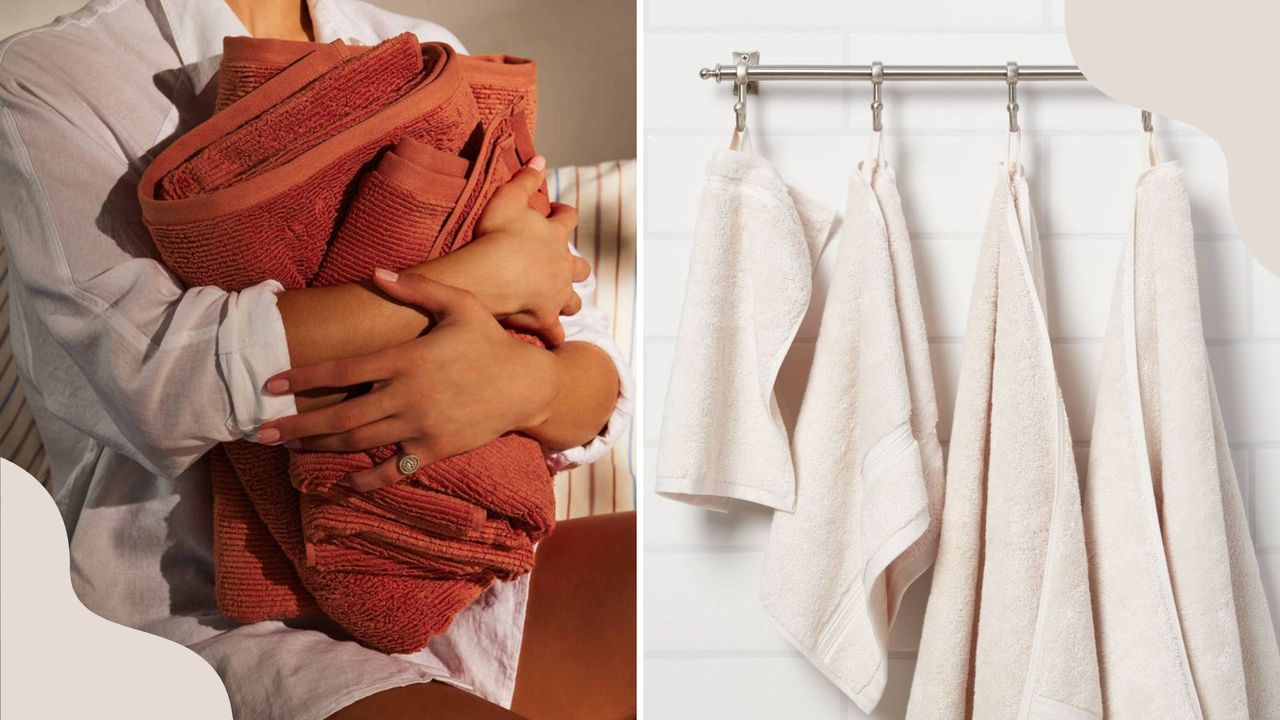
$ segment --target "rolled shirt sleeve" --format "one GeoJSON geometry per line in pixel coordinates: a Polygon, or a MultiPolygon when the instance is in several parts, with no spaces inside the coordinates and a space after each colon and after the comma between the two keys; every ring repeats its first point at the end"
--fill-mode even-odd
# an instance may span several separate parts
{"type": "MultiPolygon", "coordinates": [[[[635,390],[630,368],[611,332],[609,317],[605,311],[594,304],[593,298],[596,284],[594,271],[584,282],[575,283],[574,288],[582,302],[581,310],[575,315],[562,318],[566,342],[587,342],[599,347],[612,359],[617,369],[619,381],[619,395],[607,424],[596,437],[581,446],[559,451],[547,450],[546,455],[549,468],[556,472],[591,463],[605,455],[627,431],[633,415],[635,390]]],[[[574,255],[580,255],[574,247],[570,246],[574,255]]]]}
{"type": "Polygon", "coordinates": [[[281,287],[272,281],[234,293],[211,287],[185,288],[160,262],[141,222],[135,190],[140,164],[97,136],[102,129],[75,106],[53,108],[0,75],[0,183],[6,194],[0,227],[11,260],[14,334],[28,345],[14,350],[20,369],[40,390],[47,408],[63,421],[164,478],[179,475],[218,442],[246,437],[265,420],[294,412],[293,396],[268,397],[261,388],[267,377],[288,367],[288,351],[275,294],[281,287]]]}

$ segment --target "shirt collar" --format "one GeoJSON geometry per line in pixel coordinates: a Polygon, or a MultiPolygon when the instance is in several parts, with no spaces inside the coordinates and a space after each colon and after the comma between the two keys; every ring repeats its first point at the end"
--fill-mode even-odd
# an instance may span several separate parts
{"type": "MultiPolygon", "coordinates": [[[[216,72],[221,60],[224,37],[250,35],[247,29],[224,0],[150,0],[149,4],[161,27],[167,34],[197,92],[204,88],[216,72]]],[[[326,43],[339,40],[353,44],[374,45],[379,39],[373,29],[339,0],[307,0],[316,41],[326,43]]]]}

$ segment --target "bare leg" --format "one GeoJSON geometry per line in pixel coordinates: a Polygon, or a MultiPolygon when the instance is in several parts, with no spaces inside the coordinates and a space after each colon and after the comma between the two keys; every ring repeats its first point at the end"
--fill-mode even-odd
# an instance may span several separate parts
{"type": "Polygon", "coordinates": [[[620,513],[561,521],[554,533],[539,545],[531,584],[512,712],[444,683],[417,684],[383,691],[363,699],[331,716],[329,720],[550,720],[619,720],[636,717],[636,614],[635,513],[620,513]]]}
{"type": "Polygon", "coordinates": [[[565,521],[539,546],[531,587],[512,710],[532,720],[615,720],[636,717],[636,561],[635,513],[620,513],[565,521]]]}
{"type": "Polygon", "coordinates": [[[520,720],[520,716],[464,691],[441,682],[430,682],[389,689],[364,698],[330,716],[329,720],[520,720]]]}

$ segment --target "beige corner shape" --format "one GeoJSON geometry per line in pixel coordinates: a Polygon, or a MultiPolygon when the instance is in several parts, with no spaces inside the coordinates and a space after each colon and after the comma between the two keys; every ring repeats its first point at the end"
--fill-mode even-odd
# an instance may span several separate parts
{"type": "Polygon", "coordinates": [[[107,621],[86,609],[75,595],[69,578],[69,554],[65,527],[51,497],[32,476],[8,461],[0,459],[0,668],[3,674],[3,691],[0,695],[0,715],[7,719],[36,718],[163,720],[231,720],[232,714],[227,694],[216,672],[194,652],[171,641],[107,621]]]}
{"type": "Polygon", "coordinates": [[[1275,127],[1280,111],[1280,41],[1275,34],[1280,23],[1280,3],[1263,0],[1066,0],[1066,28],[1071,51],[1085,74],[1103,92],[1121,102],[1188,122],[1212,136],[1224,151],[1229,166],[1231,206],[1237,229],[1253,254],[1270,273],[1280,276],[1280,132],[1275,127]]]}

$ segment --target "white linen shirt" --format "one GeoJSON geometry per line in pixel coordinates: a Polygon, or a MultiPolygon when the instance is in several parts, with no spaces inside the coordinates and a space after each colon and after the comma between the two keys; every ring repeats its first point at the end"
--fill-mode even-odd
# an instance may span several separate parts
{"type": "MultiPolygon", "coordinates": [[[[529,579],[493,587],[423,652],[392,657],[361,647],[322,622],[268,622],[239,626],[220,615],[214,601],[210,477],[204,454],[219,442],[251,436],[262,422],[295,412],[293,398],[267,396],[261,389],[267,377],[289,367],[283,324],[274,302],[279,284],[270,281],[235,293],[211,287],[184,288],[161,263],[140,218],[135,184],[157,150],[211,114],[223,36],[249,34],[222,0],[96,0],[73,14],[0,42],[0,230],[10,252],[11,339],[20,378],[51,463],[51,492],[68,526],[73,587],[86,606],[105,618],[191,646],[220,672],[238,717],[317,720],[378,689],[444,678],[505,707],[511,702],[529,579]]],[[[353,0],[308,0],[316,40],[372,44],[403,31],[463,48],[446,29],[353,0]]],[[[594,278],[578,286],[583,311],[564,320],[567,339],[598,344],[617,362],[624,392],[605,432],[586,446],[547,456],[553,470],[591,461],[605,453],[629,422],[631,386],[626,364],[610,336],[606,314],[590,302],[594,278]]]]}

